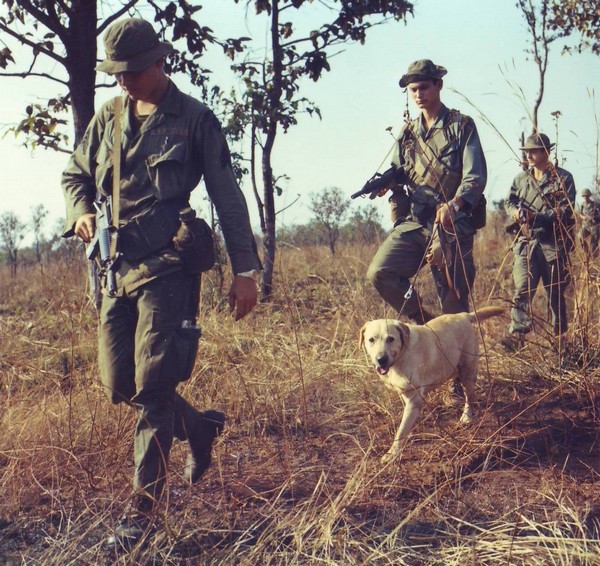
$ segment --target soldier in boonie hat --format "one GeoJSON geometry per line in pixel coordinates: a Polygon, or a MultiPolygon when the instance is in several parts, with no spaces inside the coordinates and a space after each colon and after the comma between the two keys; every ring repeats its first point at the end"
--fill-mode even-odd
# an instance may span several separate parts
{"type": "Polygon", "coordinates": [[[568,315],[565,297],[565,292],[571,280],[569,254],[572,248],[574,237],[574,211],[576,191],[573,175],[568,171],[550,162],[550,152],[554,145],[545,134],[538,132],[528,136],[520,149],[525,152],[527,169],[519,172],[513,180],[506,202],[506,210],[513,223],[507,228],[517,233],[513,245],[513,271],[514,293],[512,297],[511,320],[507,335],[501,340],[503,346],[512,351],[523,346],[525,334],[536,330],[531,307],[540,282],[546,293],[551,314],[549,322],[556,337],[568,330],[568,315]]]}
{"type": "Polygon", "coordinates": [[[176,391],[177,384],[190,379],[200,338],[198,318],[201,263],[207,255],[204,245],[212,247],[209,228],[195,215],[188,200],[202,178],[217,212],[234,274],[228,297],[237,321],[248,314],[257,303],[257,286],[254,279],[262,267],[251,227],[247,204],[233,173],[229,148],[216,116],[206,105],[179,90],[164,71],[163,59],[174,48],[159,39],[150,22],[129,17],[111,25],[104,37],[107,57],[97,68],[114,76],[124,94],[105,102],[88,124],[84,138],[74,152],[61,178],[68,212],[64,237],[76,236],[93,247],[97,259],[101,242],[112,239],[107,225],[97,228],[98,207],[106,219],[106,203],[111,201],[118,251],[110,247],[108,266],[103,256],[101,276],[103,291],[99,316],[98,367],[100,380],[110,403],[126,403],[136,410],[138,419],[134,435],[134,490],[127,513],[104,541],[116,553],[130,550],[156,531],[157,508],[168,503],[167,465],[174,438],[187,443],[188,452],[183,475],[189,483],[197,483],[210,466],[213,443],[224,427],[225,414],[215,409],[198,410],[176,391]]]}
{"type": "Polygon", "coordinates": [[[548,136],[542,133],[534,134],[527,137],[526,141],[524,146],[519,149],[523,150],[542,149],[549,151],[553,148],[555,144],[550,142],[548,136]]]}
{"type": "Polygon", "coordinates": [[[400,87],[405,88],[408,84],[422,80],[436,80],[440,79],[448,73],[445,67],[434,64],[430,59],[421,59],[410,64],[406,73],[401,78],[399,82],[400,87]]]}
{"type": "Polygon", "coordinates": [[[158,60],[164,57],[173,51],[173,46],[168,42],[161,41],[150,23],[140,18],[130,18],[115,23],[107,31],[104,36],[104,43],[107,58],[98,65],[96,69],[109,74],[114,74],[126,72],[138,72],[144,70],[158,60]]]}
{"type": "Polygon", "coordinates": [[[472,252],[475,231],[483,226],[481,219],[485,214],[485,201],[482,196],[487,180],[487,169],[476,126],[472,118],[444,105],[440,97],[447,69],[424,58],[411,62],[399,82],[419,110],[419,115],[407,120],[397,141],[391,168],[393,178],[386,188],[392,191],[390,202],[394,229],[378,249],[367,270],[367,278],[386,302],[399,314],[422,325],[434,316],[425,309],[411,282],[424,262],[429,262],[439,306],[444,314],[468,312],[476,272],[472,252]],[[447,156],[448,140],[453,140],[451,156],[447,156]],[[437,237],[431,246],[434,233],[437,237]]]}

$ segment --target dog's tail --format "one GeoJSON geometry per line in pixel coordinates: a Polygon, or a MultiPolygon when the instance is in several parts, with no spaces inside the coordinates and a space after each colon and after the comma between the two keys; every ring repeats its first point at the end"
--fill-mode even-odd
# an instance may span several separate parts
{"type": "Polygon", "coordinates": [[[478,309],[474,312],[469,313],[469,317],[472,323],[478,322],[482,322],[492,317],[501,315],[505,312],[505,308],[498,306],[491,306],[478,309]]]}

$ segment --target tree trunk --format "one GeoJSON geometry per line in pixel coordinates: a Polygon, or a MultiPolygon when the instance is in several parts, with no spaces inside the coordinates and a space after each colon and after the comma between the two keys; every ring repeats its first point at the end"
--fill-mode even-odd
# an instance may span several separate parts
{"type": "Polygon", "coordinates": [[[94,115],[95,82],[96,76],[95,68],[97,60],[97,5],[96,1],[80,0],[73,2],[73,14],[69,20],[68,37],[65,42],[66,56],[66,66],[69,77],[68,84],[70,93],[75,135],[74,140],[74,147],[76,147],[82,139],[88,124],[94,115]]]}
{"type": "Polygon", "coordinates": [[[277,132],[278,122],[278,111],[280,106],[282,93],[282,76],[283,72],[282,55],[278,25],[279,13],[278,0],[272,3],[271,22],[271,38],[273,57],[273,68],[272,87],[269,98],[269,124],[262,156],[262,168],[264,191],[264,201],[265,213],[263,234],[264,266],[261,287],[262,300],[266,300],[271,296],[273,284],[273,274],[276,251],[276,215],[274,197],[274,180],[271,162],[271,156],[277,132]]]}

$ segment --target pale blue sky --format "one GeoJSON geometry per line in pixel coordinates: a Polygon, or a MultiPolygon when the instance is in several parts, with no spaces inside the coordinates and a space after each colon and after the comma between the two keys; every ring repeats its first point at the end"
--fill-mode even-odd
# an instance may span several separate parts
{"type": "MultiPolygon", "coordinates": [[[[529,40],[524,21],[513,0],[417,0],[414,17],[405,24],[392,22],[371,32],[364,46],[352,45],[331,60],[332,70],[317,83],[306,81],[301,92],[321,108],[323,119],[301,116],[298,125],[279,137],[274,154],[275,175],[287,174],[290,178],[276,204],[282,209],[300,194],[302,199],[279,217],[280,223],[303,223],[311,216],[307,209],[311,193],[336,185],[350,196],[380,167],[387,168],[389,160],[386,156],[393,142],[386,128],[398,133],[407,99],[397,82],[411,61],[427,57],[448,69],[442,95],[443,103],[475,118],[487,159],[489,176],[486,192],[489,201],[504,198],[518,169],[517,156],[520,132],[532,129],[527,117],[538,89],[537,67],[525,55],[529,40]]],[[[556,42],[552,47],[546,82],[546,92],[539,116],[540,128],[555,140],[555,123],[550,113],[560,109],[558,149],[561,164],[573,173],[578,191],[589,185],[598,166],[598,115],[600,111],[600,59],[588,53],[581,55],[561,55],[562,43],[556,42]]],[[[51,212],[49,227],[64,214],[59,180],[67,155],[41,150],[31,153],[10,135],[0,141],[4,176],[0,192],[0,213],[11,209],[26,221],[33,206],[42,202],[51,212]]],[[[57,87],[49,82],[3,78],[0,94],[0,126],[20,118],[26,102],[54,95],[57,87]]],[[[223,10],[224,1],[205,0],[206,23],[217,33],[226,28],[229,36],[250,35],[257,39],[265,37],[266,19],[253,16],[244,19],[242,8],[228,0],[228,10],[223,10]]],[[[309,28],[324,20],[324,6],[317,2],[308,6],[303,22],[309,28]]],[[[256,206],[248,182],[243,185],[255,226],[257,222],[256,206]]],[[[227,59],[207,57],[207,66],[225,71],[227,59]]],[[[377,199],[385,227],[389,227],[386,199],[377,199]]],[[[115,89],[98,93],[98,102],[118,93],[115,89]]],[[[186,92],[194,93],[180,76],[174,80],[186,92]]],[[[417,115],[414,105],[408,104],[412,115],[417,115]]],[[[194,201],[200,203],[200,190],[194,201]]]]}

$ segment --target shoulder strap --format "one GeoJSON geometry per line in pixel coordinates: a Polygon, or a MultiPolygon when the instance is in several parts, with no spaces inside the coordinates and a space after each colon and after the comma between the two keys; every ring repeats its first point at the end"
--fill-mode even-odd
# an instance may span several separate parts
{"type": "MultiPolygon", "coordinates": [[[[112,195],[112,214],[113,226],[116,231],[119,227],[120,205],[120,191],[121,169],[122,118],[122,96],[114,97],[113,126],[113,172],[112,195]]],[[[116,250],[112,249],[110,254],[114,257],[116,250]]],[[[113,245],[116,246],[116,238],[112,238],[113,245]]]]}
{"type": "Polygon", "coordinates": [[[438,192],[445,202],[453,198],[462,178],[462,174],[450,170],[440,161],[431,148],[416,132],[413,132],[413,136],[419,148],[415,151],[415,162],[414,166],[416,174],[423,179],[424,183],[438,192]]]}

